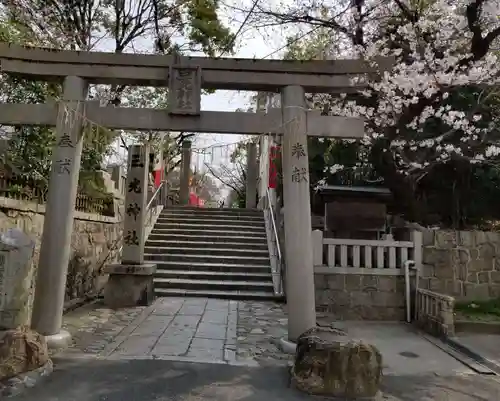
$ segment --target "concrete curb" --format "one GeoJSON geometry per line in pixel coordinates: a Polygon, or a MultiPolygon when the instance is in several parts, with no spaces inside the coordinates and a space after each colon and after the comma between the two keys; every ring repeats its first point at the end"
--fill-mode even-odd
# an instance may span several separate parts
{"type": "Polygon", "coordinates": [[[22,393],[25,389],[33,387],[53,372],[53,364],[51,359],[44,365],[38,368],[28,372],[23,373],[17,376],[4,380],[0,382],[0,397],[13,397],[22,393]]]}

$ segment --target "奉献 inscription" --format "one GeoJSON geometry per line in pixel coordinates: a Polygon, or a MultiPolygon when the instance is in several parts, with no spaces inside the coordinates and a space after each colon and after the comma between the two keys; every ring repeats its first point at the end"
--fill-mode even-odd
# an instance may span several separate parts
{"type": "Polygon", "coordinates": [[[126,245],[139,245],[139,238],[138,238],[136,230],[129,230],[127,234],[124,238],[124,241],[126,245]]]}
{"type": "Polygon", "coordinates": [[[127,215],[131,217],[133,216],[135,221],[136,219],[137,221],[137,216],[138,216],[141,210],[141,207],[135,202],[128,205],[126,211],[127,215]]]}
{"type": "Polygon", "coordinates": [[[304,145],[298,142],[292,145],[292,157],[297,157],[295,158],[299,159],[302,157],[306,156],[304,145]]]}
{"type": "Polygon", "coordinates": [[[65,158],[56,161],[57,170],[58,174],[64,174],[69,175],[70,173],[71,159],[67,158],[65,158]]]}
{"type": "Polygon", "coordinates": [[[291,176],[292,182],[298,183],[303,182],[307,182],[308,180],[307,174],[307,170],[304,166],[303,168],[293,167],[292,174],[291,176]]]}
{"type": "Polygon", "coordinates": [[[69,134],[65,133],[60,137],[60,138],[58,142],[58,146],[64,148],[72,148],[74,147],[73,143],[69,134]]]}
{"type": "Polygon", "coordinates": [[[130,181],[130,182],[128,186],[128,192],[133,192],[137,194],[140,194],[142,191],[141,187],[141,183],[139,179],[135,177],[130,181]]]}

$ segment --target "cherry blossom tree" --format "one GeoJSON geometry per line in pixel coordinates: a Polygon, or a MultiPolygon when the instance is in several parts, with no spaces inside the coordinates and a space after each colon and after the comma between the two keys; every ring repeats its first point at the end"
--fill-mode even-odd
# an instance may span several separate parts
{"type": "MultiPolygon", "coordinates": [[[[312,36],[316,39],[315,48],[320,54],[309,54],[308,58],[332,58],[355,57],[377,67],[380,73],[364,78],[367,90],[335,97],[328,95],[314,96],[310,99],[313,106],[331,114],[365,118],[366,137],[360,143],[360,157],[371,164],[393,193],[409,220],[421,221],[426,209],[416,194],[416,186],[429,175],[446,166],[465,171],[473,166],[498,166],[500,152],[499,133],[496,123],[500,115],[498,83],[500,70],[497,50],[500,25],[498,18],[500,7],[499,0],[355,0],[333,4],[323,1],[319,12],[313,14],[302,5],[285,13],[261,9],[260,12],[282,23],[308,24],[313,27],[310,36],[298,33],[286,50],[305,44],[312,36]],[[387,57],[393,61],[391,67],[380,65],[380,57],[387,57]],[[324,41],[325,33],[331,33],[330,43],[324,41]]],[[[341,165],[330,163],[324,167],[330,172],[342,169],[341,165]]]]}

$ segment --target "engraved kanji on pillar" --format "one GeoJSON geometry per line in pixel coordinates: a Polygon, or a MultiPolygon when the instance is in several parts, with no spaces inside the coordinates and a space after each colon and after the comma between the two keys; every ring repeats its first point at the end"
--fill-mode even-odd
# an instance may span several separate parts
{"type": "Polygon", "coordinates": [[[144,257],[145,227],[145,219],[147,196],[147,178],[148,171],[149,153],[146,146],[140,145],[132,145],[129,150],[128,168],[125,201],[125,211],[123,241],[122,263],[129,264],[142,264],[144,257]]]}
{"type": "Polygon", "coordinates": [[[169,113],[176,115],[199,115],[201,107],[201,67],[188,67],[177,65],[170,66],[169,77],[169,113]]]}

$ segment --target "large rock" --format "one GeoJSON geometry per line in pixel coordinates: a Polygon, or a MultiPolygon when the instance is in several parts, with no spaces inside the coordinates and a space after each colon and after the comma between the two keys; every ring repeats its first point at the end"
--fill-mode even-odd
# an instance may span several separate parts
{"type": "Polygon", "coordinates": [[[292,369],[292,382],[297,389],[314,395],[329,396],[352,399],[371,399],[377,396],[382,376],[382,357],[379,351],[373,346],[350,338],[337,330],[320,327],[316,327],[307,331],[298,338],[296,352],[295,363],[292,369]]]}
{"type": "Polygon", "coordinates": [[[46,365],[49,361],[49,357],[47,345],[45,337],[27,327],[23,326],[15,329],[0,331],[0,380],[8,379],[23,373],[31,371],[46,365]]]}

